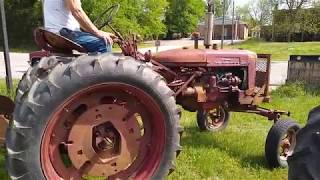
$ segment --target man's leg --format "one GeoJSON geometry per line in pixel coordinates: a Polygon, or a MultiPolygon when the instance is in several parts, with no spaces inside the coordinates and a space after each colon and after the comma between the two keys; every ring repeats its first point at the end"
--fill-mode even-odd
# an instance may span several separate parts
{"type": "Polygon", "coordinates": [[[99,38],[91,34],[86,32],[77,31],[73,31],[63,28],[60,32],[61,35],[77,43],[82,46],[89,52],[102,52],[100,53],[111,52],[112,50],[112,46],[109,44],[107,44],[106,40],[101,38],[99,38]]]}

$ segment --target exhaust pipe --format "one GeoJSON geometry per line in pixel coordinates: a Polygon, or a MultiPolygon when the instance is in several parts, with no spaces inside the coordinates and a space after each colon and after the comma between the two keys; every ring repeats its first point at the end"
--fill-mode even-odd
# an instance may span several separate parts
{"type": "Polygon", "coordinates": [[[214,12],[214,0],[207,0],[208,6],[208,10],[206,14],[205,27],[205,34],[204,45],[206,49],[210,49],[211,43],[212,45],[213,33],[213,28],[214,12]]]}

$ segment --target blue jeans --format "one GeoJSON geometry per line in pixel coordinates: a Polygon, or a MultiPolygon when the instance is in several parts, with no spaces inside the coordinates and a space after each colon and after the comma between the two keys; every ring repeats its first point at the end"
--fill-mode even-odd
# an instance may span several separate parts
{"type": "Polygon", "coordinates": [[[93,34],[81,31],[72,31],[66,28],[64,28],[60,30],[60,35],[70,40],[75,42],[85,48],[89,53],[98,52],[103,53],[112,51],[112,44],[111,46],[108,42],[108,45],[105,39],[94,36],[93,34]]]}

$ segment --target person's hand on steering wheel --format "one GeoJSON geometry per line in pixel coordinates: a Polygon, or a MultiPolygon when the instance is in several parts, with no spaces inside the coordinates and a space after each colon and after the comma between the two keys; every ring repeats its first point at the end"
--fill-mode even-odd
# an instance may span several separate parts
{"type": "Polygon", "coordinates": [[[117,37],[113,34],[108,32],[106,32],[100,30],[98,34],[98,37],[103,38],[111,45],[113,44],[113,40],[117,37]]]}

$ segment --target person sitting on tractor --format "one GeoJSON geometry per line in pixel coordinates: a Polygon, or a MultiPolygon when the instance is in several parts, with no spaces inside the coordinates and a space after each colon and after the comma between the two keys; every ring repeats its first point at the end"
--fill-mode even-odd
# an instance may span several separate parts
{"type": "Polygon", "coordinates": [[[116,37],[111,33],[105,32],[98,29],[92,22],[82,8],[81,0],[43,0],[44,6],[44,14],[45,28],[51,32],[59,34],[68,39],[82,46],[89,52],[99,52],[103,53],[112,51],[113,38],[116,37]]]}

